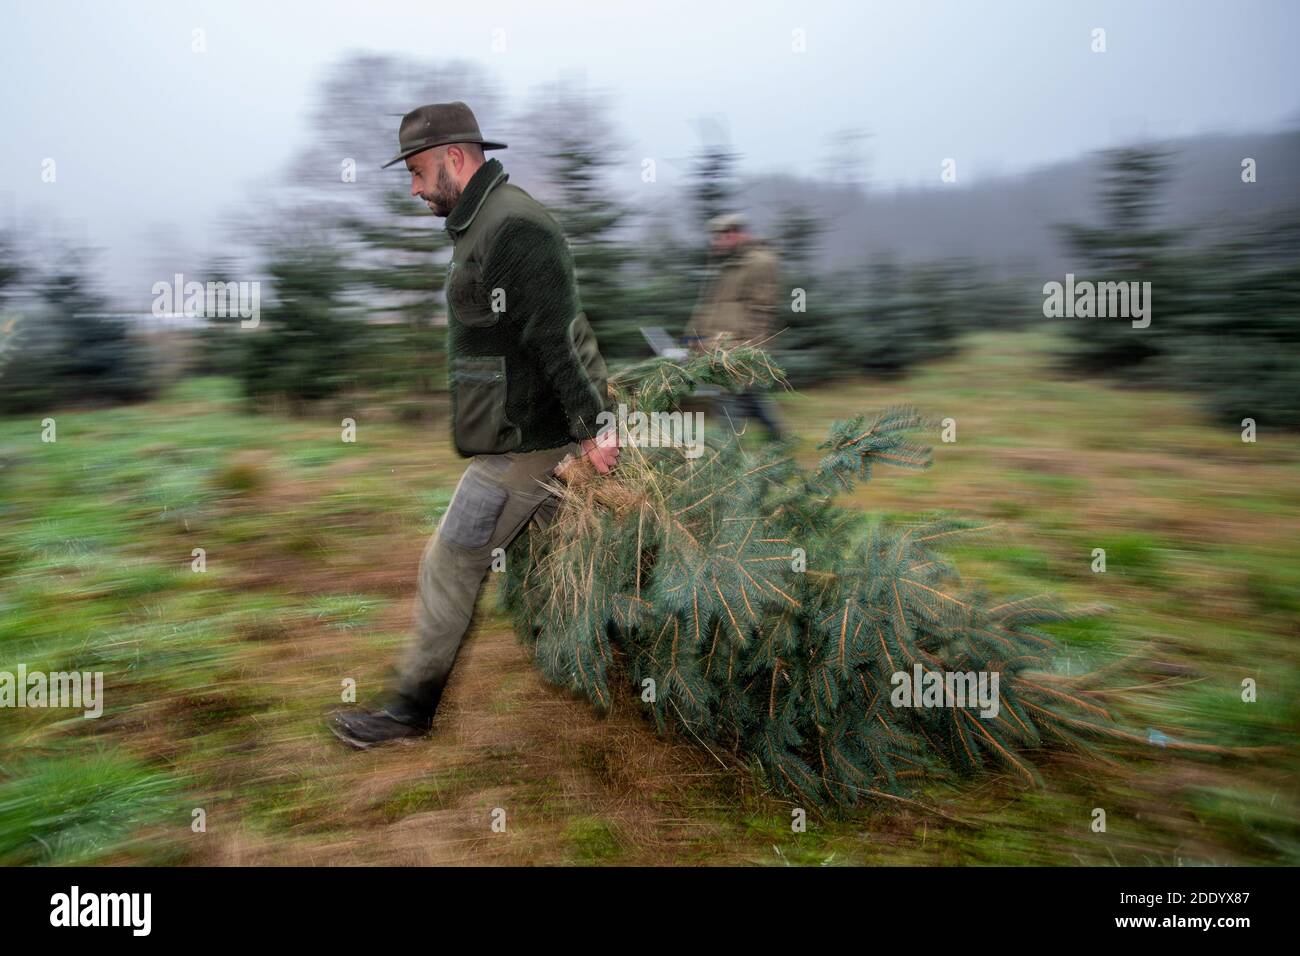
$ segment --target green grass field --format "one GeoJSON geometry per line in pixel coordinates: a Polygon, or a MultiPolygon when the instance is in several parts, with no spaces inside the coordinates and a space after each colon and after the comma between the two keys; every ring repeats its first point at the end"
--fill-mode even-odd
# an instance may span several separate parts
{"type": "Polygon", "coordinates": [[[1246,445],[1236,430],[1209,425],[1187,395],[1119,389],[1056,374],[1048,337],[1002,334],[973,337],[963,355],[886,384],[862,381],[779,398],[810,463],[829,422],[892,404],[913,404],[933,419],[954,418],[957,442],[935,442],[935,467],[926,473],[881,472],[854,502],[902,518],[942,510],[998,525],[985,543],[952,553],[967,580],[1004,594],[1053,591],[1067,600],[1111,605],[1112,615],[1060,628],[1063,667],[1099,666],[1136,654],[1144,686],[1116,699],[1134,732],[1232,748],[1272,748],[1233,755],[1188,756],[1153,744],[1106,766],[1046,755],[1041,790],[992,773],[961,787],[930,785],[919,802],[884,805],[836,820],[810,816],[806,833],[791,832],[791,807],[688,741],[659,737],[628,702],[601,719],[583,702],[543,683],[486,590],[430,741],[362,755],[341,748],[322,722],[352,680],[360,702],[374,701],[406,636],[419,555],[463,470],[441,426],[373,422],[360,412],[356,444],[343,443],[337,413],[305,419],[242,415],[229,381],[190,380],[151,404],[111,410],[55,412],[57,443],[41,442],[41,416],[0,420],[0,669],[104,671],[106,704],[99,720],[60,709],[0,709],[0,860],[7,863],[318,864],[532,863],[977,864],[1195,865],[1300,863],[1295,739],[1300,717],[1295,645],[1300,613],[1300,439],[1260,424],[1259,441],[1246,445]],[[1106,549],[1106,573],[1092,572],[1093,549],[1106,549]],[[1094,808],[1106,811],[1107,832],[1092,832],[1094,808]],[[1259,688],[1256,703],[1240,699],[1246,678],[1259,688]],[[203,549],[206,571],[193,571],[194,549],[203,549]]]}

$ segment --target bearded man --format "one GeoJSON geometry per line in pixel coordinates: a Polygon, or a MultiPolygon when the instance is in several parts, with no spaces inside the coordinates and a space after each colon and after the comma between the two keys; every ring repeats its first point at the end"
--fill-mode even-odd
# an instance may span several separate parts
{"type": "Polygon", "coordinates": [[[616,431],[608,429],[598,437],[598,416],[609,409],[606,366],[582,308],[567,240],[553,217],[525,191],[512,184],[499,159],[484,159],[484,150],[505,149],[507,144],[484,140],[469,106],[458,101],[419,107],[404,116],[399,129],[399,153],[385,167],[404,161],[411,178],[411,195],[424,201],[435,216],[443,217],[454,249],[447,273],[447,351],[451,397],[451,439],[459,456],[471,459],[421,560],[413,638],[402,662],[396,687],[382,708],[333,714],[330,727],[344,743],[360,748],[427,735],[489,568],[532,519],[544,526],[553,517],[557,502],[546,481],[565,456],[588,457],[598,474],[608,473],[617,463],[616,431]]]}

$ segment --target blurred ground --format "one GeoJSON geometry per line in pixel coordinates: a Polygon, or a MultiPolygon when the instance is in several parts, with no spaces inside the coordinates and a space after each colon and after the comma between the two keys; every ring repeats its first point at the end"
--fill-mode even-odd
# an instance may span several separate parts
{"type": "Polygon", "coordinates": [[[430,741],[366,755],[344,750],[323,727],[345,678],[355,678],[361,702],[373,699],[406,635],[419,555],[462,470],[440,427],[372,423],[359,416],[357,444],[340,442],[337,415],[311,420],[243,416],[223,379],[194,380],[148,406],[57,414],[58,443],[41,444],[39,418],[0,420],[0,668],[104,670],[107,703],[99,721],[50,710],[0,711],[0,861],[246,864],[600,863],[1201,864],[1300,862],[1294,743],[1298,720],[1295,633],[1300,615],[1300,439],[1260,426],[1259,442],[1244,445],[1237,430],[1209,426],[1187,397],[1063,379],[1050,364],[1051,338],[1024,334],[977,335],[963,355],[896,381],[849,384],[780,398],[810,462],[829,421],[901,402],[957,423],[957,443],[939,444],[929,473],[880,472],[855,500],[902,518],[940,509],[997,522],[1001,529],[986,545],[953,553],[967,579],[1006,594],[1051,590],[1068,600],[1112,604],[1112,616],[1061,628],[1064,667],[1094,666],[1140,650],[1165,687],[1129,695],[1128,722],[1184,741],[1279,748],[1251,759],[1183,758],[1155,746],[1111,768],[1048,757],[1042,791],[991,774],[960,790],[932,786],[925,795],[941,812],[900,803],[790,832],[790,808],[689,741],[660,738],[627,701],[602,720],[582,702],[543,683],[486,591],[430,741]],[[1259,682],[1259,703],[1240,703],[1244,677],[1259,682]],[[1107,810],[1108,833],[1091,833],[1092,808],[1107,810]],[[1107,574],[1091,573],[1092,549],[1107,549],[1107,574]],[[207,572],[191,572],[192,548],[206,549],[207,572]],[[206,833],[191,832],[193,809],[206,811],[206,833]],[[490,828],[495,809],[505,810],[505,833],[490,828]]]}

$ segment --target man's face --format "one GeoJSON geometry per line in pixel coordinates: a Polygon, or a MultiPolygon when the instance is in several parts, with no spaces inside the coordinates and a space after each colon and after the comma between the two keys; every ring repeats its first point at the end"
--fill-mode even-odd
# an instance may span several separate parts
{"type": "Polygon", "coordinates": [[[742,240],[744,235],[741,230],[731,229],[712,233],[712,248],[714,253],[720,255],[726,255],[733,251],[742,240]]]}
{"type": "Polygon", "coordinates": [[[412,177],[411,195],[423,199],[434,214],[445,219],[459,201],[462,191],[445,163],[446,149],[441,146],[415,154],[406,159],[406,165],[412,177]]]}

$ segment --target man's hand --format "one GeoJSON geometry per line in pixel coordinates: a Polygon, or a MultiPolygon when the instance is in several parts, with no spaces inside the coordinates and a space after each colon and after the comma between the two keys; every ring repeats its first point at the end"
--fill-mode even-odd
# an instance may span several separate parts
{"type": "Polygon", "coordinates": [[[618,444],[618,428],[611,427],[600,432],[596,439],[584,439],[580,445],[583,457],[589,458],[599,474],[607,474],[616,466],[620,451],[618,444]]]}

